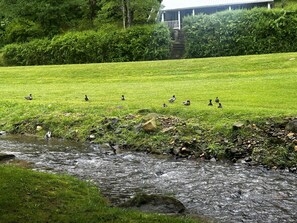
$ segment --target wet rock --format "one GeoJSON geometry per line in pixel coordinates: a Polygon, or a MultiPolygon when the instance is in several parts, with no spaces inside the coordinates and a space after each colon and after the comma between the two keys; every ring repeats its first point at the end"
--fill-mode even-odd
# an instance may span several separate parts
{"type": "Polygon", "coordinates": [[[10,160],[15,158],[15,155],[11,154],[4,154],[0,153],[0,161],[5,161],[10,160]]]}
{"type": "Polygon", "coordinates": [[[215,158],[211,158],[210,161],[212,162],[216,162],[216,159],[215,158]]]}
{"type": "Polygon", "coordinates": [[[286,128],[286,130],[296,133],[297,133],[297,120],[292,120],[294,121],[291,121],[287,124],[285,128],[286,128]]]}
{"type": "Polygon", "coordinates": [[[297,144],[294,148],[294,151],[297,152],[297,144]]]}
{"type": "Polygon", "coordinates": [[[139,194],[125,203],[121,205],[121,207],[138,209],[139,210],[146,212],[161,213],[167,213],[165,214],[174,213],[183,213],[185,210],[185,206],[178,200],[170,196],[158,195],[139,194]]]}
{"type": "Polygon", "coordinates": [[[156,130],[157,128],[156,122],[155,118],[152,119],[143,124],[142,125],[143,130],[147,132],[151,132],[156,130]]]}

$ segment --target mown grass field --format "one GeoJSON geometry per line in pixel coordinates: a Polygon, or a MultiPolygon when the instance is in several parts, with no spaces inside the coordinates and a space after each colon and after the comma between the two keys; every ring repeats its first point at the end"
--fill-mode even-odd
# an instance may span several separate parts
{"type": "Polygon", "coordinates": [[[116,208],[110,208],[106,200],[102,198],[97,188],[92,184],[80,181],[74,178],[67,176],[57,176],[18,168],[10,166],[0,165],[0,222],[3,223],[15,222],[20,223],[25,223],[29,222],[34,223],[40,222],[57,223],[80,223],[84,222],[89,223],[94,222],[98,223],[102,222],[127,223],[151,223],[155,222],[166,223],[187,223],[200,222],[202,221],[186,218],[176,218],[168,216],[155,214],[150,214],[116,208]]]}
{"type": "Polygon", "coordinates": [[[297,53],[282,54],[198,59],[125,63],[90,64],[84,65],[39,66],[25,67],[0,67],[0,101],[1,105],[0,112],[0,126],[8,126],[13,123],[35,117],[49,118],[53,120],[61,114],[70,114],[62,117],[70,121],[93,120],[97,116],[117,116],[134,113],[141,109],[148,109],[157,113],[175,115],[184,118],[194,118],[209,125],[221,126],[234,121],[267,117],[294,116],[297,112],[297,53]],[[217,95],[221,101],[224,109],[218,109],[216,105],[212,107],[207,106],[209,99],[214,99],[217,95]],[[169,104],[168,100],[173,94],[178,98],[174,104],[169,104]],[[191,106],[183,106],[181,102],[187,99],[191,100],[191,106]],[[34,100],[28,101],[23,98],[31,92],[34,100]],[[84,101],[85,93],[91,98],[89,102],[84,101]],[[126,101],[120,100],[122,94],[126,95],[126,101]],[[168,104],[167,108],[162,107],[163,102],[168,104]]]}

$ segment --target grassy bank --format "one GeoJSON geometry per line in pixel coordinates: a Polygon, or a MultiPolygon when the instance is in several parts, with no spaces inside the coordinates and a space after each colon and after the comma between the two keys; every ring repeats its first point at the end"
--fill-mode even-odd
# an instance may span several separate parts
{"type": "MultiPolygon", "coordinates": [[[[28,133],[43,136],[47,130],[52,131],[53,136],[72,140],[85,141],[92,135],[92,140],[99,143],[104,142],[110,142],[139,150],[144,150],[164,152],[190,144],[188,147],[199,155],[203,153],[210,153],[218,155],[225,152],[224,148],[231,145],[220,145],[220,141],[230,141],[233,133],[231,131],[233,122],[265,122],[269,119],[278,120],[284,117],[293,117],[297,115],[297,101],[296,97],[297,75],[297,53],[266,55],[180,60],[146,62],[51,66],[15,67],[0,67],[0,104],[0,129],[15,133],[28,133]],[[141,126],[145,121],[156,118],[157,128],[155,132],[147,132],[142,130],[141,126]],[[224,109],[218,109],[216,104],[208,106],[209,99],[213,99],[218,96],[222,103],[224,109]],[[176,94],[177,100],[172,104],[168,103],[168,99],[176,94]],[[28,101],[23,98],[31,92],[34,100],[28,101]],[[184,106],[181,102],[188,99],[192,101],[190,106],[184,106]],[[85,93],[89,96],[90,101],[86,102],[84,98],[85,93]],[[123,93],[126,98],[125,102],[120,99],[123,93]],[[161,107],[163,103],[169,104],[166,108],[161,107]]],[[[294,157],[290,165],[297,163],[294,157]]],[[[245,131],[252,136],[254,132],[245,131]]]]}
{"type": "Polygon", "coordinates": [[[94,222],[98,223],[103,222],[130,222],[128,223],[139,222],[147,223],[158,222],[183,223],[200,222],[185,218],[177,218],[154,214],[149,214],[109,207],[107,202],[101,197],[99,191],[95,186],[68,176],[57,176],[18,168],[10,166],[6,166],[0,165],[0,217],[0,222],[3,223],[15,222],[19,223],[36,222],[57,222],[61,223],[66,222],[78,223],[85,222],[89,223],[94,222]]]}

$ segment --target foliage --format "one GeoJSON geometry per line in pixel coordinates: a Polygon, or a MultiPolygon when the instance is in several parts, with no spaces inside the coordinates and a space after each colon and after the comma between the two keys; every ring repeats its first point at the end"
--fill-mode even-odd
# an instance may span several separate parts
{"type": "MultiPolygon", "coordinates": [[[[7,30],[5,30],[5,36],[9,36],[14,35],[9,32],[14,32],[19,29],[19,26],[22,25],[22,29],[34,26],[38,27],[39,34],[43,34],[42,37],[46,36],[50,37],[54,35],[58,34],[70,29],[71,27],[75,27],[76,23],[83,18],[83,6],[86,4],[84,0],[34,0],[28,1],[18,0],[14,1],[4,0],[0,0],[0,8],[5,8],[5,10],[1,12],[2,16],[7,20],[7,24],[10,28],[7,30]]],[[[35,33],[31,33],[34,34],[29,36],[30,32],[27,32],[24,39],[18,39],[19,42],[24,42],[30,39],[38,37],[35,33]]],[[[15,38],[6,38],[5,43],[14,43],[15,38]]],[[[17,36],[20,38],[22,35],[17,36]]]]}
{"type": "Polygon", "coordinates": [[[187,223],[200,222],[185,217],[183,218],[171,217],[163,215],[151,214],[116,208],[109,207],[106,201],[100,195],[98,189],[93,185],[68,176],[51,175],[30,170],[22,169],[6,165],[0,165],[0,210],[1,222],[16,222],[20,223],[33,222],[64,223],[71,222],[75,223],[88,222],[95,222],[99,223],[104,222],[128,222],[140,222],[145,223],[158,222],[187,223]]]}
{"type": "Polygon", "coordinates": [[[170,36],[168,28],[159,24],[158,25],[142,26],[137,26],[124,30],[111,30],[76,32],[70,32],[64,35],[54,37],[52,40],[43,39],[35,40],[25,44],[16,44],[6,45],[3,50],[3,54],[4,60],[7,65],[30,65],[53,64],[91,63],[96,62],[127,61],[166,59],[168,57],[170,49],[170,36]]]}
{"type": "Polygon", "coordinates": [[[145,0],[147,1],[139,0],[101,0],[101,8],[98,13],[97,24],[101,23],[101,27],[102,26],[107,23],[114,23],[123,28],[130,27],[133,25],[138,25],[143,24],[154,23],[160,6],[160,0],[145,0]]]}
{"type": "Polygon", "coordinates": [[[210,15],[206,15],[202,14],[185,18],[184,23],[184,29],[186,41],[186,57],[193,57],[227,56],[236,55],[259,54],[281,52],[289,52],[297,50],[297,13],[281,10],[254,9],[252,10],[246,10],[226,11],[210,15]]]}

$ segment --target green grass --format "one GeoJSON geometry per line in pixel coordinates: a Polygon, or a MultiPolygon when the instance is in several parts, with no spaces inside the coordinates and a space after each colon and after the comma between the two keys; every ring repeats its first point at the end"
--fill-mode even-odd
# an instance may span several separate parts
{"type": "Polygon", "coordinates": [[[95,186],[68,176],[57,176],[18,168],[10,166],[6,166],[0,165],[0,223],[35,223],[40,222],[79,223],[84,222],[89,223],[112,222],[116,223],[120,222],[135,223],[151,223],[155,222],[186,223],[199,222],[201,221],[184,218],[177,218],[161,215],[144,213],[116,208],[110,208],[107,203],[100,195],[99,191],[95,186]]]}
{"type": "Polygon", "coordinates": [[[296,116],[297,106],[296,91],[297,81],[297,60],[289,59],[297,57],[296,53],[264,55],[181,60],[127,63],[116,63],[77,65],[20,67],[0,67],[0,73],[1,115],[0,124],[14,123],[35,116],[50,117],[53,121],[62,117],[66,120],[81,122],[86,118],[91,119],[97,116],[116,116],[134,113],[140,109],[147,108],[158,113],[176,115],[183,118],[195,118],[210,125],[221,125],[238,120],[255,119],[263,117],[296,116]],[[224,107],[222,110],[207,106],[209,99],[214,99],[218,95],[224,107]],[[177,102],[164,110],[161,105],[168,100],[174,93],[177,97],[177,102]],[[34,101],[26,101],[23,96],[33,93],[34,101]],[[192,104],[188,107],[182,106],[182,101],[191,99],[192,104]],[[83,98],[86,93],[90,97],[90,102],[86,103],[83,98]],[[126,101],[119,100],[122,93],[127,97],[126,101]],[[69,113],[70,118],[64,113],[69,113]]]}

